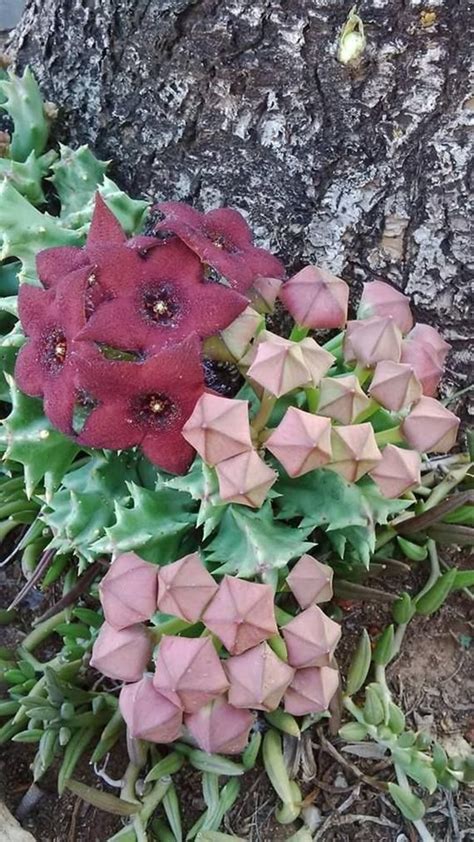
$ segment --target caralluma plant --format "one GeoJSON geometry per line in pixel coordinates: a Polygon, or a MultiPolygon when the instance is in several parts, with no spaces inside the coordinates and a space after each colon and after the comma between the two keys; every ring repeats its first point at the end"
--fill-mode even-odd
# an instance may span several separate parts
{"type": "Polygon", "coordinates": [[[406,296],[380,279],[365,283],[356,318],[348,320],[349,285],[325,269],[310,264],[288,279],[281,261],[256,245],[243,215],[226,207],[203,213],[180,202],[162,202],[152,208],[123,194],[105,175],[107,166],[86,148],[46,150],[52,106],[45,108],[29,70],[21,78],[2,72],[0,104],[8,116],[0,147],[0,308],[3,419],[0,534],[17,540],[10,558],[20,554],[25,583],[3,619],[15,621],[14,609],[32,588],[40,586],[50,601],[17,652],[4,651],[0,665],[10,693],[0,708],[6,719],[0,738],[39,743],[32,774],[37,781],[60,755],[59,786],[130,821],[113,839],[143,841],[149,821],[160,839],[183,839],[173,775],[187,762],[202,773],[206,811],[185,838],[216,831],[239,794],[238,778],[261,758],[281,802],[276,818],[284,824],[298,819],[304,796],[286,768],[281,747],[327,716],[336,726],[341,706],[354,719],[339,732],[345,739],[375,741],[390,755],[397,780],[386,785],[396,803],[427,840],[422,804],[408,780],[429,790],[469,779],[472,770],[433,747],[423,753],[391,697],[384,668],[398,654],[406,625],[416,615],[436,611],[452,589],[472,586],[470,573],[440,569],[435,542],[467,543],[472,538],[470,501],[459,487],[470,469],[468,455],[443,456],[455,445],[459,420],[436,395],[449,346],[432,326],[415,324],[406,296]],[[336,657],[341,633],[339,599],[385,599],[385,590],[365,584],[389,571],[405,575],[427,558],[432,570],[420,594],[387,595],[394,604],[394,621],[372,650],[365,632],[342,694],[336,657]],[[75,766],[90,744],[93,763],[100,763],[126,731],[130,763],[119,783],[121,799],[73,779],[75,766]],[[269,330],[265,317],[285,307],[295,323],[288,337],[269,330]],[[52,633],[61,637],[53,658],[43,662],[31,653],[52,633]],[[356,695],[363,689],[373,657],[375,670],[362,707],[356,695]],[[62,586],[62,595],[51,605],[51,585],[62,586]]]}

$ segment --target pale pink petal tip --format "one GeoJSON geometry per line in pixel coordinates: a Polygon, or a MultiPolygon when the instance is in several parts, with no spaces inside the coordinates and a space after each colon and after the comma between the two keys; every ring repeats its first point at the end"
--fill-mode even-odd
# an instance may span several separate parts
{"type": "Polygon", "coordinates": [[[312,604],[328,602],[332,598],[333,592],[332,586],[333,576],[332,568],[320,562],[312,556],[305,554],[296,563],[287,577],[287,582],[300,607],[305,609],[312,604]]]}
{"type": "Polygon", "coordinates": [[[257,343],[252,363],[247,373],[248,377],[272,394],[279,397],[299,387],[311,382],[311,374],[306,363],[300,343],[295,343],[265,331],[264,336],[257,343]]]}
{"type": "Polygon", "coordinates": [[[339,672],[335,669],[326,666],[319,668],[315,667],[297,670],[293,680],[284,697],[284,710],[293,715],[298,716],[321,712],[328,709],[330,701],[338,689],[339,681],[339,672]]]}
{"type": "Polygon", "coordinates": [[[197,401],[193,412],[183,428],[182,435],[197,451],[204,461],[208,464],[215,465],[224,460],[251,449],[252,447],[248,414],[248,402],[242,400],[225,398],[217,395],[205,394],[197,401]]]}
{"type": "Polygon", "coordinates": [[[401,361],[409,365],[420,382],[423,394],[431,397],[435,396],[444,371],[443,364],[439,356],[431,345],[417,342],[407,338],[402,345],[402,350],[401,361]]]}
{"type": "Polygon", "coordinates": [[[332,438],[333,460],[327,467],[344,477],[348,481],[355,482],[375,467],[382,457],[376,442],[373,429],[371,423],[362,423],[355,425],[333,427],[332,438]]]}
{"type": "Polygon", "coordinates": [[[373,281],[364,284],[363,291],[358,311],[358,319],[365,319],[375,316],[385,317],[390,316],[394,317],[395,322],[403,334],[407,333],[413,327],[413,317],[410,308],[409,299],[402,293],[391,285],[381,281],[373,281]]]}
{"type": "Polygon", "coordinates": [[[213,699],[227,691],[228,683],[222,665],[210,638],[190,638],[170,636],[163,636],[159,646],[156,662],[156,669],[153,681],[155,688],[174,704],[189,713],[193,713],[213,699]]]}
{"type": "Polygon", "coordinates": [[[431,397],[422,397],[404,420],[402,426],[402,434],[409,444],[420,453],[427,452],[438,452],[443,453],[449,451],[456,442],[460,420],[439,402],[431,397]]]}
{"type": "Polygon", "coordinates": [[[298,324],[313,329],[326,329],[343,327],[347,318],[349,288],[345,281],[324,269],[314,266],[307,266],[292,277],[283,285],[280,296],[285,306],[298,324]]]}
{"type": "Polygon", "coordinates": [[[346,425],[350,424],[369,406],[370,401],[362,390],[358,378],[354,375],[345,375],[347,376],[323,378],[320,384],[320,393],[317,413],[346,425]]]}
{"type": "Polygon", "coordinates": [[[143,560],[133,553],[127,553],[119,556],[114,560],[99,587],[100,597],[106,621],[117,629],[122,629],[128,626],[150,619],[156,609],[156,605],[158,586],[158,567],[143,560]]]}
{"type": "Polygon", "coordinates": [[[190,734],[200,749],[208,753],[233,754],[239,754],[244,750],[248,742],[249,733],[255,721],[255,716],[249,711],[235,708],[221,697],[200,708],[196,713],[185,715],[185,724],[190,734]]]}
{"type": "Polygon", "coordinates": [[[283,283],[281,279],[269,277],[259,277],[253,283],[251,288],[247,293],[254,307],[261,313],[271,313],[274,308],[276,299],[283,283]]]}
{"type": "Polygon", "coordinates": [[[119,701],[120,710],[132,737],[158,743],[172,743],[180,737],[182,728],[182,711],[155,689],[152,680],[152,676],[148,674],[136,683],[124,686],[121,691],[119,701]]]}
{"type": "Polygon", "coordinates": [[[273,593],[271,586],[247,581],[229,576],[225,576],[220,585],[218,591],[204,613],[202,620],[208,629],[219,638],[231,654],[239,654],[276,634],[278,630],[275,619],[273,593]]]}
{"type": "Polygon", "coordinates": [[[344,356],[347,361],[356,360],[358,364],[369,368],[373,367],[382,360],[390,360],[398,362],[401,356],[402,340],[402,334],[393,317],[388,316],[384,317],[374,317],[363,321],[349,322],[344,343],[344,356]]]}
{"type": "Polygon", "coordinates": [[[198,621],[207,605],[218,590],[218,586],[204,565],[198,553],[192,553],[173,563],[161,567],[159,571],[159,583],[158,608],[161,612],[179,617],[190,623],[194,623],[198,621]]]}
{"type": "Polygon", "coordinates": [[[102,626],[93,647],[90,666],[110,678],[127,682],[134,682],[140,679],[147,666],[152,654],[152,641],[145,627],[141,625],[135,625],[119,630],[105,622],[102,626]]]}
{"type": "Polygon", "coordinates": [[[229,702],[236,707],[271,711],[277,708],[294,675],[294,669],[280,659],[276,655],[266,642],[261,644],[227,660],[224,665],[230,681],[229,702]]]}
{"type": "Polygon", "coordinates": [[[434,354],[441,366],[443,365],[451,347],[449,343],[445,341],[436,329],[427,324],[417,323],[406,337],[407,341],[429,348],[434,354]]]}
{"type": "Polygon", "coordinates": [[[397,412],[410,406],[422,396],[422,387],[417,377],[413,366],[407,364],[388,361],[382,361],[377,364],[372,381],[369,388],[370,395],[382,406],[390,411],[397,412]]]}
{"type": "Polygon", "coordinates": [[[230,325],[221,332],[221,337],[229,351],[236,360],[240,360],[244,355],[262,323],[263,317],[251,307],[247,307],[230,325]]]}
{"type": "Polygon", "coordinates": [[[311,382],[314,387],[318,386],[322,378],[327,372],[333,363],[335,359],[334,355],[323,348],[311,337],[307,337],[298,343],[309,372],[311,382]]]}
{"type": "Polygon", "coordinates": [[[297,669],[318,666],[327,666],[330,662],[341,634],[340,626],[329,618],[317,606],[312,605],[294,618],[281,629],[287,646],[289,664],[297,669]]]}
{"type": "Polygon", "coordinates": [[[332,455],[331,442],[331,424],[329,419],[323,418],[290,406],[279,425],[271,434],[265,444],[266,448],[278,459],[290,477],[297,477],[329,463],[332,455]]]}
{"type": "Polygon", "coordinates": [[[371,478],[375,481],[383,494],[389,498],[395,498],[419,486],[421,482],[421,458],[418,452],[401,448],[389,443],[382,452],[382,459],[370,473],[371,478]]]}
{"type": "Polygon", "coordinates": [[[219,463],[216,468],[219,485],[219,492],[221,500],[228,503],[232,502],[258,509],[263,503],[269,490],[277,478],[276,474],[255,451],[251,450],[232,457],[219,463]]]}

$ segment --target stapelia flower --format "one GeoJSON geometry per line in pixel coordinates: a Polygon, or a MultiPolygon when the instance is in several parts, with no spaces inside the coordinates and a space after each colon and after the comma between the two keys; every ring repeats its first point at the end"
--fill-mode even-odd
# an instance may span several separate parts
{"type": "Polygon", "coordinates": [[[215,465],[223,460],[252,449],[248,411],[248,401],[226,398],[211,394],[203,394],[197,402],[192,413],[183,428],[182,435],[195,448],[201,457],[207,464],[215,465]]]}
{"type": "Polygon", "coordinates": [[[349,425],[368,407],[370,401],[362,390],[358,378],[354,375],[347,375],[342,377],[326,378],[321,379],[318,409],[318,414],[338,421],[342,424],[349,425]]]}
{"type": "Polygon", "coordinates": [[[236,360],[240,360],[247,350],[252,340],[263,323],[263,316],[251,307],[247,307],[228,327],[221,331],[221,338],[232,355],[236,360]]]}
{"type": "Polygon", "coordinates": [[[422,393],[431,397],[435,396],[443,374],[443,365],[439,357],[433,347],[429,344],[406,339],[402,345],[401,361],[411,367],[421,386],[422,393]]]}
{"type": "Polygon", "coordinates": [[[135,738],[157,743],[172,743],[180,737],[182,728],[182,711],[154,688],[151,674],[146,674],[141,680],[136,683],[124,686],[121,691],[119,699],[120,711],[127,725],[130,735],[135,738]]]}
{"type": "Polygon", "coordinates": [[[153,680],[155,688],[173,703],[188,713],[192,713],[227,690],[229,685],[221,663],[210,638],[190,638],[170,636],[163,636],[158,649],[155,675],[153,680]]]}
{"type": "Polygon", "coordinates": [[[208,629],[220,639],[228,651],[235,656],[271,637],[278,632],[274,613],[273,592],[271,586],[225,576],[220,585],[218,591],[204,613],[202,620],[208,629]]]}
{"type": "Polygon", "coordinates": [[[141,559],[134,553],[125,553],[115,559],[99,586],[100,597],[106,621],[119,630],[140,622],[150,619],[156,609],[156,604],[158,589],[158,567],[141,559]]]}
{"type": "Polygon", "coordinates": [[[282,631],[288,651],[288,660],[290,665],[297,669],[309,667],[329,665],[341,634],[340,626],[328,617],[317,606],[312,605],[298,615],[283,627],[282,631]]]}
{"type": "Polygon", "coordinates": [[[329,419],[323,418],[290,406],[281,422],[266,441],[265,446],[280,462],[290,477],[297,477],[322,466],[330,462],[332,456],[331,439],[331,423],[329,419]]]}
{"type": "Polygon", "coordinates": [[[456,442],[460,420],[439,402],[431,397],[422,397],[407,416],[402,425],[402,433],[409,445],[421,453],[426,452],[438,452],[443,453],[449,451],[456,442]]]}
{"type": "Polygon", "coordinates": [[[363,423],[355,425],[333,427],[332,438],[333,460],[327,467],[338,473],[350,482],[355,482],[374,467],[381,460],[381,454],[376,442],[373,429],[371,423],[363,423]]]}
{"type": "Polygon", "coordinates": [[[408,333],[413,326],[413,318],[409,304],[409,299],[401,292],[387,283],[380,281],[372,281],[363,285],[363,291],[357,315],[359,319],[367,319],[374,316],[378,316],[383,317],[392,316],[395,322],[403,334],[408,333]]]}
{"type": "Polygon", "coordinates": [[[268,644],[264,642],[238,655],[230,658],[224,663],[230,681],[229,696],[229,702],[236,707],[271,711],[276,709],[294,676],[294,669],[277,657],[268,644]]]}
{"type": "Polygon", "coordinates": [[[276,397],[280,397],[296,388],[309,383],[311,379],[311,375],[299,344],[267,332],[265,338],[257,343],[253,360],[247,373],[249,377],[276,397]]]}
{"type": "Polygon", "coordinates": [[[327,710],[329,704],[339,685],[339,675],[338,670],[324,666],[297,670],[293,680],[284,697],[284,710],[293,715],[300,716],[327,710]]]}
{"type": "Polygon", "coordinates": [[[28,340],[19,353],[15,370],[15,379],[20,389],[30,396],[44,398],[44,412],[54,425],[66,435],[73,435],[72,420],[77,395],[75,358],[79,354],[89,359],[90,348],[85,344],[76,342],[76,336],[85,323],[84,292],[87,282],[87,269],[80,269],[69,276],[67,283],[46,291],[27,284],[21,286],[19,294],[19,318],[28,340]]]}
{"type": "Polygon", "coordinates": [[[159,575],[158,609],[163,613],[175,615],[191,623],[198,622],[205,608],[218,590],[218,586],[205,567],[198,553],[193,553],[160,568],[159,575]]]}
{"type": "Polygon", "coordinates": [[[398,497],[406,492],[419,486],[421,482],[420,470],[421,466],[421,459],[418,452],[401,448],[389,443],[382,452],[382,459],[370,473],[371,477],[377,484],[384,496],[391,498],[398,497]]]}
{"type": "Polygon", "coordinates": [[[377,364],[369,390],[370,394],[377,402],[390,411],[397,412],[417,401],[422,396],[422,388],[412,365],[388,361],[382,361],[377,364]]]}
{"type": "Polygon", "coordinates": [[[344,353],[346,360],[356,360],[358,364],[367,367],[374,367],[380,360],[390,360],[398,362],[401,356],[402,334],[393,317],[374,317],[363,321],[357,322],[353,329],[346,336],[346,340],[344,344],[344,353]]]}
{"type": "Polygon", "coordinates": [[[244,750],[248,742],[249,732],[255,721],[255,716],[249,711],[238,709],[227,703],[223,697],[219,697],[192,714],[185,715],[185,725],[191,736],[195,741],[200,749],[211,754],[219,753],[224,754],[239,754],[244,750]]]}
{"type": "Polygon", "coordinates": [[[333,577],[333,569],[307,554],[304,554],[294,566],[287,577],[287,583],[301,608],[306,609],[312,604],[328,602],[332,597],[333,593],[332,585],[333,577]]]}
{"type": "Polygon", "coordinates": [[[218,463],[216,468],[219,485],[219,494],[222,501],[229,503],[231,502],[258,508],[262,505],[270,488],[277,479],[277,475],[254,450],[249,450],[218,463]]]}
{"type": "Polygon", "coordinates": [[[451,346],[444,340],[436,329],[429,325],[425,324],[417,323],[406,337],[406,341],[416,343],[424,346],[430,349],[434,354],[440,365],[443,365],[450,350],[451,346]]]}
{"type": "Polygon", "coordinates": [[[308,337],[299,342],[299,346],[310,375],[310,380],[313,386],[318,386],[322,378],[330,368],[335,359],[334,355],[322,348],[313,338],[308,337]]]}
{"type": "Polygon", "coordinates": [[[280,262],[267,251],[254,246],[251,230],[239,212],[228,208],[220,208],[204,214],[183,203],[177,202],[166,202],[157,205],[153,210],[157,210],[164,214],[164,220],[155,227],[156,233],[162,230],[174,232],[192,251],[196,253],[202,262],[208,264],[224,277],[231,285],[240,291],[246,291],[259,276],[280,278],[284,278],[284,268],[280,262]]]}
{"type": "Polygon", "coordinates": [[[152,651],[152,641],[145,627],[138,624],[119,630],[105,622],[102,626],[93,647],[90,665],[103,674],[113,679],[129,682],[138,681],[142,676],[151,657],[152,651]]]}
{"type": "Polygon", "coordinates": [[[308,328],[338,328],[343,327],[347,319],[349,288],[345,281],[333,275],[326,270],[315,266],[307,266],[292,277],[283,285],[280,295],[282,301],[297,323],[308,328]]]}
{"type": "Polygon", "coordinates": [[[77,360],[78,384],[98,403],[88,418],[78,438],[84,445],[114,449],[125,449],[139,444],[148,458],[164,470],[178,474],[186,471],[193,459],[194,451],[181,434],[182,428],[204,390],[203,373],[200,358],[200,343],[195,335],[179,344],[166,349],[142,362],[106,361],[98,356],[92,361],[77,360]]]}

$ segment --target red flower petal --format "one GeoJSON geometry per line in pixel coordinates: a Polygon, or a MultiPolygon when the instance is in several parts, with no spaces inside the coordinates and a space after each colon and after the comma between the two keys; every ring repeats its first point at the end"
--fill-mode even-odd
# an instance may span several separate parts
{"type": "Polygon", "coordinates": [[[55,380],[44,385],[44,410],[45,414],[56,428],[66,435],[70,436],[74,435],[72,424],[74,409],[76,398],[76,391],[74,383],[75,373],[71,364],[65,366],[65,371],[60,374],[55,380]]]}
{"type": "Polygon", "coordinates": [[[180,432],[171,432],[156,436],[150,435],[146,436],[141,445],[143,451],[147,458],[154,464],[166,471],[175,474],[184,474],[190,466],[195,456],[195,450],[185,441],[180,432]]]}
{"type": "Polygon", "coordinates": [[[88,233],[86,249],[90,246],[97,245],[123,244],[126,240],[126,235],[116,217],[109,209],[101,195],[97,192],[95,198],[95,207],[90,228],[88,233]]]}
{"type": "Polygon", "coordinates": [[[18,297],[18,309],[19,317],[24,331],[27,336],[36,335],[42,330],[49,311],[53,305],[54,299],[54,292],[45,290],[27,283],[23,283],[20,287],[18,297]]]}
{"type": "Polygon", "coordinates": [[[89,264],[89,258],[84,250],[78,247],[66,246],[60,246],[47,249],[40,252],[36,258],[36,267],[39,279],[46,289],[54,286],[70,273],[84,266],[89,264]]]}
{"type": "Polygon", "coordinates": [[[21,391],[30,396],[35,397],[41,397],[43,393],[43,373],[38,363],[38,350],[35,342],[29,341],[21,349],[17,358],[15,369],[15,378],[17,385],[21,391]]]}

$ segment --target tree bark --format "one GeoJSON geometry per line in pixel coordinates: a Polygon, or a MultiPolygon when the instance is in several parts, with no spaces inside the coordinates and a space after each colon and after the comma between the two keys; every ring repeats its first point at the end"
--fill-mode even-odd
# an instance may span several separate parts
{"type": "Polygon", "coordinates": [[[468,119],[474,100],[468,98],[469,52],[467,6],[458,0],[431,0],[428,11],[419,0],[365,0],[358,9],[366,28],[367,48],[357,70],[337,62],[337,40],[352,3],[339,0],[30,0],[12,43],[19,65],[31,63],[48,97],[61,105],[64,116],[61,138],[75,144],[88,143],[101,158],[113,158],[117,180],[133,194],[158,199],[183,199],[205,209],[222,204],[232,205],[246,214],[260,242],[276,251],[292,271],[313,260],[357,286],[363,280],[385,277],[411,296],[419,319],[437,324],[453,347],[444,388],[447,392],[468,386],[469,362],[468,290],[471,265],[468,218],[468,119]]]}

